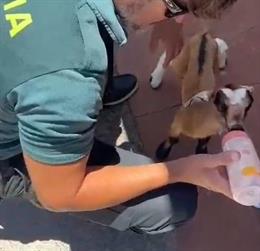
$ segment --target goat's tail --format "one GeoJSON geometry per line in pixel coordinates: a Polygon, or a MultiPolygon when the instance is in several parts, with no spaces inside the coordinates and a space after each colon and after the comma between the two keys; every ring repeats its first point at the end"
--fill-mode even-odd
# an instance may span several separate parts
{"type": "Polygon", "coordinates": [[[206,61],[206,57],[207,51],[206,49],[207,45],[207,33],[204,33],[202,36],[199,49],[198,62],[198,72],[199,76],[203,71],[203,68],[206,61]]]}

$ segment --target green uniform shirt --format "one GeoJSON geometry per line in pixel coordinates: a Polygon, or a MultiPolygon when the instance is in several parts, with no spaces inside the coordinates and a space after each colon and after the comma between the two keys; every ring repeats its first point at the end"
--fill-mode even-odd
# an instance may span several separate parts
{"type": "Polygon", "coordinates": [[[116,16],[112,0],[2,0],[0,4],[0,105],[0,159],[4,159],[14,155],[22,150],[31,157],[44,163],[57,164],[73,162],[89,154],[92,144],[96,120],[102,106],[101,102],[107,65],[106,50],[98,29],[97,21],[99,20],[105,27],[113,39],[120,45],[126,42],[125,34],[116,16]]]}

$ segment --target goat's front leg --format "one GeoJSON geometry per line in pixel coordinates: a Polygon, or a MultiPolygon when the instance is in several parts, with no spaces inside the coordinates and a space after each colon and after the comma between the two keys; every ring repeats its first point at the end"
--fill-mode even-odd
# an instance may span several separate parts
{"type": "Polygon", "coordinates": [[[208,138],[200,139],[198,140],[198,144],[197,144],[195,153],[198,154],[207,154],[208,152],[208,148],[207,148],[209,140],[210,142],[211,137],[206,137],[208,138]]]}
{"type": "Polygon", "coordinates": [[[166,50],[165,50],[160,57],[156,67],[153,71],[151,75],[150,80],[151,87],[155,89],[159,87],[161,85],[167,66],[165,63],[166,63],[166,50]]]}
{"type": "Polygon", "coordinates": [[[220,71],[224,71],[227,65],[228,58],[227,57],[227,52],[229,48],[225,41],[221,39],[217,38],[215,40],[217,44],[218,48],[218,56],[217,54],[218,67],[220,71]]]}
{"type": "Polygon", "coordinates": [[[158,147],[156,151],[156,159],[159,161],[165,161],[169,155],[173,146],[179,142],[179,138],[175,137],[169,137],[168,139],[161,143],[158,147]]]}

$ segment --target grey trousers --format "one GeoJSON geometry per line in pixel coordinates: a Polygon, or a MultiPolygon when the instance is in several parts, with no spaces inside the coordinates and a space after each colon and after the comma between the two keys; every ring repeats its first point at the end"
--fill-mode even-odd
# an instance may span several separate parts
{"type": "MultiPolygon", "coordinates": [[[[81,217],[90,221],[122,231],[131,230],[138,233],[155,234],[164,233],[173,230],[194,216],[197,206],[197,188],[192,185],[181,183],[167,186],[144,194],[144,195],[112,208],[110,208],[93,212],[71,213],[70,214],[81,217]]],[[[126,166],[141,165],[153,163],[152,160],[144,156],[111,146],[96,140],[89,158],[88,165],[88,169],[91,169],[91,166],[104,165],[119,165],[126,166]]],[[[18,155],[9,160],[9,165],[17,169],[26,176],[29,177],[25,167],[22,155],[18,155]]],[[[26,190],[22,197],[28,200],[37,206],[40,206],[34,193],[30,185],[30,189],[26,190]]],[[[4,170],[8,177],[8,169],[0,169],[4,170]]]]}
{"type": "MultiPolygon", "coordinates": [[[[167,232],[173,230],[194,216],[197,208],[197,187],[192,185],[179,183],[179,184],[170,185],[145,194],[128,202],[116,207],[89,213],[84,213],[85,217],[94,222],[114,228],[118,230],[123,231],[130,229],[138,233],[157,234],[167,232]]],[[[147,157],[105,144],[99,141],[95,141],[94,147],[90,156],[88,165],[116,165],[129,166],[149,164],[153,163],[153,161],[147,157]]]]}

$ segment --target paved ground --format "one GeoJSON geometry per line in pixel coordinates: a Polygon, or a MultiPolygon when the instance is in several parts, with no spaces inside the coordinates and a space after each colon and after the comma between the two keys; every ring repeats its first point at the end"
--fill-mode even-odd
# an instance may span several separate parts
{"type": "Polygon", "coordinates": [[[88,251],[133,251],[157,251],[158,247],[162,245],[162,250],[167,250],[166,245],[175,241],[171,238],[168,242],[168,236],[147,237],[137,235],[133,233],[120,233],[88,222],[81,217],[76,217],[65,214],[56,214],[36,209],[24,202],[16,201],[10,201],[0,207],[0,221],[3,229],[0,229],[0,250],[7,251],[88,251]]]}
{"type": "MultiPolygon", "coordinates": [[[[11,251],[24,250],[39,251],[51,250],[94,251],[147,251],[232,251],[258,251],[260,244],[260,211],[255,209],[240,206],[222,197],[205,191],[200,191],[199,208],[196,217],[188,224],[174,233],[160,236],[140,236],[130,232],[120,233],[86,221],[84,215],[73,216],[65,214],[59,214],[49,213],[32,207],[27,203],[19,201],[9,201],[0,206],[0,251],[11,251]]],[[[160,53],[160,48],[156,53],[151,53],[148,45],[150,38],[151,28],[137,35],[130,36],[128,45],[117,53],[117,64],[119,72],[124,73],[129,72],[134,73],[138,76],[140,88],[138,92],[127,107],[119,107],[105,112],[104,121],[114,121],[114,127],[108,126],[108,123],[101,123],[98,135],[104,138],[103,129],[113,138],[107,138],[107,142],[114,142],[121,131],[117,126],[121,123],[118,119],[122,113],[128,137],[121,135],[117,143],[138,152],[143,149],[146,154],[153,157],[154,151],[159,142],[166,136],[168,127],[173,117],[180,100],[180,90],[170,70],[166,74],[162,88],[156,91],[152,90],[148,85],[149,76],[160,53]],[[127,142],[129,137],[131,142],[127,142]]],[[[216,34],[226,40],[230,47],[230,54],[228,74],[219,80],[220,84],[231,82],[238,83],[254,83],[256,100],[247,122],[248,129],[260,154],[260,139],[259,135],[260,121],[259,111],[260,103],[258,96],[260,92],[260,67],[260,27],[259,18],[260,2],[256,0],[239,1],[234,9],[219,23],[215,27],[216,34]]],[[[185,138],[172,153],[171,158],[175,158],[192,153],[194,148],[194,143],[185,138]]],[[[185,28],[185,32],[188,36],[196,31],[198,24],[195,20],[190,19],[185,28]]],[[[219,139],[215,138],[211,143],[210,152],[216,152],[220,150],[219,139]]]]}

